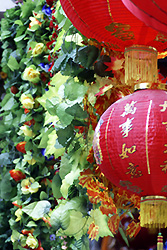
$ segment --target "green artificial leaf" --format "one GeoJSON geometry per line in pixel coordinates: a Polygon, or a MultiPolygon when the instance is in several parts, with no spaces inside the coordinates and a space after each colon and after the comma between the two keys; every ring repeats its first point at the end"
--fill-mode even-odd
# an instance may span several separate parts
{"type": "Polygon", "coordinates": [[[57,130],[58,140],[58,141],[62,146],[66,147],[68,144],[69,143],[70,143],[75,136],[74,131],[72,126],[68,126],[63,129],[61,129],[57,130]]]}
{"type": "Polygon", "coordinates": [[[64,62],[67,56],[68,55],[64,54],[60,56],[59,56],[57,60],[55,62],[52,68],[53,71],[58,70],[63,62],[64,62]]]}
{"type": "Polygon", "coordinates": [[[34,219],[41,219],[45,214],[49,213],[50,207],[51,209],[51,204],[47,201],[46,201],[42,200],[44,201],[34,202],[22,208],[22,211],[27,214],[34,219]]]}
{"type": "Polygon", "coordinates": [[[48,136],[53,130],[52,126],[51,128],[50,128],[46,130],[46,129],[42,131],[41,132],[41,140],[38,146],[38,148],[46,148],[47,146],[48,140],[48,136]]]}
{"type": "Polygon", "coordinates": [[[127,245],[128,247],[129,245],[129,244],[128,240],[124,231],[121,227],[119,227],[119,231],[123,239],[127,245]]]}
{"type": "Polygon", "coordinates": [[[28,19],[32,14],[32,12],[35,8],[35,3],[29,0],[25,2],[25,0],[23,5],[21,5],[21,9],[22,11],[21,16],[23,19],[26,18],[28,19]]]}
{"type": "Polygon", "coordinates": [[[67,108],[66,111],[67,113],[75,117],[75,118],[84,119],[88,117],[88,115],[86,111],[84,111],[82,107],[77,103],[72,106],[67,108]]]}
{"type": "Polygon", "coordinates": [[[97,241],[99,237],[111,236],[114,237],[109,228],[108,227],[108,219],[107,215],[103,214],[102,213],[99,209],[95,209],[95,210],[92,209],[90,213],[90,217],[91,216],[88,221],[90,223],[88,223],[90,226],[91,222],[93,222],[99,227],[98,231],[98,235],[97,235],[96,239],[97,241]]]}
{"type": "Polygon", "coordinates": [[[53,146],[54,144],[55,146],[57,137],[56,130],[54,130],[48,135],[47,148],[46,146],[46,151],[45,155],[47,156],[48,155],[53,155],[54,153],[55,158],[57,158],[63,154],[65,150],[65,148],[63,147],[56,148],[53,146]]]}
{"type": "Polygon", "coordinates": [[[62,180],[63,179],[64,179],[67,174],[72,170],[72,165],[69,161],[69,159],[65,156],[67,155],[63,155],[61,158],[61,160],[59,174],[62,180]]]}
{"type": "Polygon", "coordinates": [[[11,31],[5,30],[3,31],[2,31],[1,35],[1,39],[4,40],[11,36],[11,31]]]}
{"type": "Polygon", "coordinates": [[[54,105],[51,98],[51,100],[47,99],[46,102],[46,108],[49,113],[53,116],[57,115],[56,114],[56,107],[58,102],[59,104],[59,98],[57,97],[55,97],[57,100],[56,106],[55,103],[54,105]]]}
{"type": "Polygon", "coordinates": [[[73,210],[72,209],[69,213],[70,221],[69,225],[66,230],[63,231],[63,232],[66,236],[70,236],[70,237],[74,236],[76,240],[78,240],[86,233],[87,229],[87,224],[86,226],[87,218],[83,217],[83,214],[81,212],[73,210]]]}
{"type": "Polygon", "coordinates": [[[0,197],[5,200],[9,200],[15,196],[16,189],[13,187],[12,186],[10,180],[11,178],[9,172],[7,172],[2,178],[1,182],[0,183],[0,197]]]}
{"type": "Polygon", "coordinates": [[[23,24],[21,20],[16,20],[15,23],[16,24],[20,26],[24,25],[23,24]]]}
{"type": "Polygon", "coordinates": [[[6,165],[11,163],[10,157],[10,154],[8,153],[4,153],[0,154],[0,164],[3,165],[1,166],[6,165]]]}
{"type": "Polygon", "coordinates": [[[65,91],[64,89],[65,97],[65,98],[71,101],[75,101],[74,102],[73,104],[82,102],[87,90],[87,87],[85,85],[81,84],[78,82],[76,82],[73,78],[68,81],[68,84],[65,85],[65,91]],[[72,90],[74,91],[71,91],[72,90]]]}
{"type": "Polygon", "coordinates": [[[89,244],[89,240],[87,236],[87,234],[86,234],[84,235],[80,238],[81,239],[75,241],[75,243],[70,245],[71,249],[74,250],[90,250],[89,244]]]}
{"type": "Polygon", "coordinates": [[[7,94],[1,103],[2,107],[1,110],[8,111],[6,110],[11,110],[15,104],[16,103],[14,97],[9,94],[7,94]]]}
{"type": "Polygon", "coordinates": [[[61,198],[62,194],[61,195],[60,189],[62,182],[60,177],[58,173],[55,173],[57,174],[53,177],[52,182],[52,188],[53,196],[57,199],[61,198]]]}
{"type": "Polygon", "coordinates": [[[80,64],[86,68],[88,68],[93,65],[94,61],[95,62],[99,55],[99,49],[97,47],[93,46],[87,46],[79,48],[76,60],[76,62],[80,64]]]}
{"type": "Polygon", "coordinates": [[[14,39],[14,40],[16,43],[23,40],[26,35],[27,34],[23,34],[23,35],[18,36],[15,38],[14,39]]]}
{"type": "Polygon", "coordinates": [[[67,125],[71,124],[72,121],[74,117],[69,114],[65,111],[67,107],[68,107],[66,103],[59,103],[61,104],[57,104],[57,108],[56,110],[57,116],[58,116],[60,121],[63,126],[69,126],[67,125]]]}
{"type": "Polygon", "coordinates": [[[58,91],[61,85],[62,85],[66,82],[69,77],[70,76],[65,76],[60,73],[62,72],[59,72],[55,74],[51,79],[51,80],[50,84],[55,87],[54,90],[54,92],[55,90],[57,94],[58,92],[58,91]]]}
{"type": "Polygon", "coordinates": [[[16,59],[12,56],[10,56],[9,59],[8,63],[7,64],[7,65],[12,71],[17,70],[19,69],[19,65],[16,59]]]}
{"type": "Polygon", "coordinates": [[[70,184],[68,183],[67,182],[64,178],[62,181],[62,184],[60,190],[63,198],[67,199],[68,194],[69,192],[70,184]]]}
{"type": "MultiPolygon", "coordinates": [[[[46,101],[48,98],[49,100],[53,97],[57,97],[55,96],[59,97],[58,92],[58,91],[55,87],[49,86],[49,90],[45,92],[45,94],[41,97],[37,98],[37,100],[45,109],[46,101]]],[[[60,100],[61,102],[61,99],[60,100]]]]}
{"type": "Polygon", "coordinates": [[[52,226],[55,230],[56,232],[61,226],[64,230],[65,229],[68,227],[69,223],[69,211],[67,209],[66,203],[67,202],[63,201],[55,208],[57,209],[54,209],[51,215],[50,222],[52,226]]]}
{"type": "Polygon", "coordinates": [[[74,181],[74,180],[78,179],[78,178],[80,175],[81,170],[79,169],[72,169],[70,173],[68,173],[65,177],[66,182],[70,185],[72,185],[74,181]]]}
{"type": "Polygon", "coordinates": [[[40,200],[47,200],[48,198],[48,196],[46,192],[42,191],[40,194],[40,200]]]}
{"type": "Polygon", "coordinates": [[[59,118],[56,116],[49,115],[51,114],[47,111],[45,113],[45,119],[44,126],[48,124],[53,124],[53,125],[57,123],[58,120],[59,122],[59,118]]]}
{"type": "Polygon", "coordinates": [[[76,197],[68,201],[62,200],[59,204],[53,211],[51,215],[50,222],[51,224],[54,228],[57,231],[60,227],[65,230],[66,229],[68,228],[70,221],[70,213],[69,215],[70,210],[73,210],[78,211],[85,215],[86,215],[86,203],[85,205],[86,200],[82,197],[76,197]]]}
{"type": "Polygon", "coordinates": [[[33,221],[29,221],[27,225],[25,226],[32,228],[33,227],[37,227],[37,224],[33,221]]]}
{"type": "Polygon", "coordinates": [[[58,36],[56,42],[56,44],[54,48],[54,52],[55,52],[60,49],[61,46],[63,42],[63,38],[65,33],[65,30],[61,30],[61,31],[58,36]]]}

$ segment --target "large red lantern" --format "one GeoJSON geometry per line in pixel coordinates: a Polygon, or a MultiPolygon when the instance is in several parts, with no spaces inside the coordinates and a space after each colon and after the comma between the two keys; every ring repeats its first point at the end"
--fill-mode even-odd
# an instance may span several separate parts
{"type": "Polygon", "coordinates": [[[163,0],[153,0],[155,1],[150,0],[144,1],[146,0],[122,0],[122,1],[129,10],[138,18],[148,26],[153,28],[160,32],[165,33],[167,34],[167,2],[163,0]]]}
{"type": "Polygon", "coordinates": [[[101,117],[96,128],[94,138],[93,145],[94,153],[96,161],[104,175],[115,185],[141,196],[141,205],[140,210],[141,218],[140,222],[143,227],[158,227],[160,228],[167,227],[167,147],[167,92],[157,88],[165,88],[165,85],[160,86],[157,80],[157,53],[154,48],[141,46],[133,46],[125,50],[125,79],[126,83],[134,87],[137,91],[121,99],[110,106],[101,117]]]}
{"type": "Polygon", "coordinates": [[[160,52],[166,50],[167,46],[167,37],[158,33],[157,31],[151,28],[146,25],[132,14],[125,6],[121,0],[100,0],[96,1],[92,0],[60,0],[62,6],[66,14],[76,28],[84,35],[88,38],[93,38],[100,42],[107,43],[111,48],[115,50],[124,51],[125,47],[131,46],[135,44],[141,45],[145,45],[154,47],[160,52]]]}
{"type": "Polygon", "coordinates": [[[130,95],[123,98],[111,105],[104,113],[101,117],[95,131],[94,141],[93,144],[96,161],[104,175],[113,183],[117,186],[121,187],[142,197],[141,210],[141,225],[145,226],[157,224],[161,227],[167,227],[167,202],[166,198],[167,194],[167,92],[163,90],[154,89],[146,89],[144,90],[139,90],[130,95]],[[156,213],[153,215],[153,206],[156,207],[156,213]],[[153,201],[151,207],[148,202],[153,201]],[[162,218],[165,214],[165,220],[162,218]]]}

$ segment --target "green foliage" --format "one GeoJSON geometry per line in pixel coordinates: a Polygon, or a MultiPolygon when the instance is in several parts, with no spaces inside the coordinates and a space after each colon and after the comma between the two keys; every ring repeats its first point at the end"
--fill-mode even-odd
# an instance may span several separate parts
{"type": "Polygon", "coordinates": [[[1,164],[0,173],[0,219],[0,249],[25,249],[29,235],[27,229],[45,250],[55,249],[60,250],[65,247],[70,250],[89,250],[89,243],[87,232],[93,220],[100,229],[97,238],[109,235],[113,236],[107,225],[107,215],[103,215],[99,209],[91,209],[86,190],[79,185],[79,177],[82,171],[93,166],[87,159],[93,138],[93,120],[91,114],[95,120],[99,116],[88,102],[95,104],[96,99],[94,91],[98,92],[101,86],[95,82],[96,78],[94,70],[94,63],[99,57],[101,50],[95,46],[91,45],[86,40],[75,28],[66,16],[59,2],[55,0],[51,8],[45,0],[27,0],[13,9],[7,10],[1,22],[1,30],[0,34],[3,50],[1,64],[2,71],[6,73],[7,77],[4,83],[5,95],[1,102],[0,139],[0,160],[1,164]],[[45,12],[45,8],[52,12],[49,17],[45,12]],[[6,224],[1,221],[4,216],[6,224]]]}

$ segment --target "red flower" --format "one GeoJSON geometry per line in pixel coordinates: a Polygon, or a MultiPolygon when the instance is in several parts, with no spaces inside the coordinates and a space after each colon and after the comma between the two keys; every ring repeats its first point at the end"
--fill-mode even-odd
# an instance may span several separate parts
{"type": "Polygon", "coordinates": [[[26,153],[25,146],[26,142],[24,141],[19,143],[16,145],[16,148],[19,152],[26,153]]]}
{"type": "Polygon", "coordinates": [[[51,50],[51,46],[53,42],[54,41],[51,41],[46,43],[47,48],[51,50]]]}
{"type": "Polygon", "coordinates": [[[41,244],[41,241],[39,239],[38,244],[38,248],[35,248],[35,250],[44,250],[41,244]]]}
{"type": "Polygon", "coordinates": [[[51,7],[53,4],[54,0],[46,0],[46,3],[51,7]]]}
{"type": "Polygon", "coordinates": [[[51,19],[49,26],[50,29],[53,29],[53,25],[54,27],[53,22],[51,19]]]}
{"type": "Polygon", "coordinates": [[[25,108],[24,107],[23,105],[24,111],[25,115],[26,114],[30,112],[31,111],[25,108]]]}
{"type": "Polygon", "coordinates": [[[35,124],[35,120],[33,119],[30,120],[24,123],[25,125],[30,126],[35,124]]]}
{"type": "Polygon", "coordinates": [[[26,178],[26,176],[22,171],[15,169],[11,170],[9,172],[11,176],[16,182],[26,178]]]}
{"type": "Polygon", "coordinates": [[[17,204],[17,201],[12,202],[13,205],[19,208],[22,208],[22,206],[17,204]]]}
{"type": "Polygon", "coordinates": [[[51,55],[48,55],[48,60],[50,63],[51,59],[51,55]]]}
{"type": "Polygon", "coordinates": [[[20,231],[23,232],[21,233],[25,235],[32,234],[33,234],[34,229],[33,231],[33,229],[29,230],[22,229],[24,230],[20,231]]]}

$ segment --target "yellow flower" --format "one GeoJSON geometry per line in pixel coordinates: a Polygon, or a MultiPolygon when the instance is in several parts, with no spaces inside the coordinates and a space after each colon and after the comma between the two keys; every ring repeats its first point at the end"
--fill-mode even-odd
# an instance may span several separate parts
{"type": "Polygon", "coordinates": [[[38,241],[33,235],[29,234],[27,238],[26,243],[31,249],[34,249],[38,247],[38,241]]]}
{"type": "Polygon", "coordinates": [[[21,185],[21,190],[23,194],[36,193],[41,186],[38,182],[35,182],[34,178],[30,177],[26,179],[24,179],[22,180],[21,185]]]}
{"type": "Polygon", "coordinates": [[[34,135],[32,131],[33,130],[30,130],[28,126],[24,125],[25,126],[21,126],[20,129],[21,130],[22,130],[25,136],[33,137],[34,135]]]}
{"type": "Polygon", "coordinates": [[[34,101],[32,97],[27,96],[23,93],[21,96],[20,100],[23,106],[27,109],[33,109],[33,106],[35,102],[34,101]]]}
{"type": "Polygon", "coordinates": [[[30,165],[34,165],[36,162],[36,161],[33,157],[31,160],[27,160],[27,161],[30,165]]]}
{"type": "Polygon", "coordinates": [[[32,53],[34,57],[39,55],[43,52],[45,47],[43,43],[37,43],[32,52],[32,53]]]}
{"type": "Polygon", "coordinates": [[[22,208],[21,210],[20,208],[16,210],[15,213],[16,218],[17,217],[15,221],[17,222],[21,220],[22,212],[22,208]]]}
{"type": "Polygon", "coordinates": [[[23,80],[27,80],[33,83],[38,83],[40,80],[40,72],[31,67],[28,67],[24,70],[23,75],[23,80]]]}

